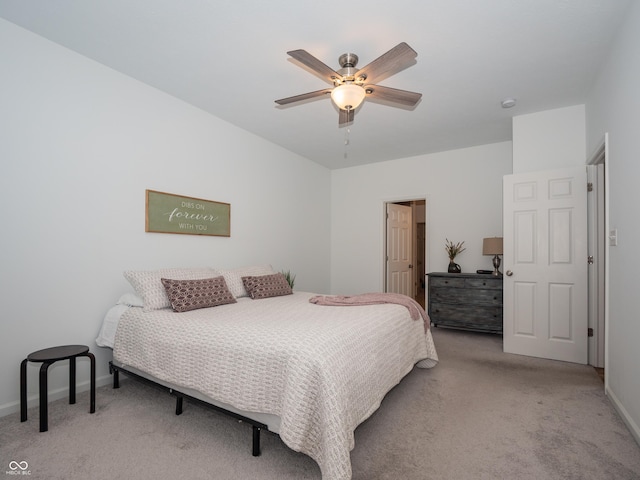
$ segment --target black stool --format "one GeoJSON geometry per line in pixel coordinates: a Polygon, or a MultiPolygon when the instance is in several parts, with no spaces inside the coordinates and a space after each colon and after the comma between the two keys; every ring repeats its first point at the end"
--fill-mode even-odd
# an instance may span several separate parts
{"type": "Polygon", "coordinates": [[[49,366],[57,361],[69,359],[69,404],[76,404],[76,358],[82,356],[89,357],[91,362],[90,414],[95,413],[95,356],[89,352],[89,347],[82,345],[67,345],[40,350],[29,354],[27,358],[21,362],[20,371],[20,388],[21,422],[27,421],[27,362],[43,362],[40,369],[39,386],[40,426],[40,432],[48,431],[48,405],[47,374],[49,366]]]}

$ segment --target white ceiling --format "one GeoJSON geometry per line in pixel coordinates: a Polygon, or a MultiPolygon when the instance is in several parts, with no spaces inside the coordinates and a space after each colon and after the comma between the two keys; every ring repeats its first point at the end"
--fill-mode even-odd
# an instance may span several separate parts
{"type": "Polygon", "coordinates": [[[583,103],[629,5],[631,0],[348,0],[1,0],[1,17],[176,97],[285,148],[333,169],[495,142],[511,140],[511,116],[583,103]],[[336,70],[341,53],[357,53],[360,68],[404,40],[418,53],[416,64],[382,81],[381,85],[423,93],[422,101],[412,110],[367,102],[356,112],[354,124],[347,128],[338,128],[338,112],[328,97],[287,107],[278,107],[273,100],[331,87],[287,56],[287,50],[304,49],[336,70]],[[508,96],[518,99],[516,108],[502,109],[499,102],[508,96]]]}

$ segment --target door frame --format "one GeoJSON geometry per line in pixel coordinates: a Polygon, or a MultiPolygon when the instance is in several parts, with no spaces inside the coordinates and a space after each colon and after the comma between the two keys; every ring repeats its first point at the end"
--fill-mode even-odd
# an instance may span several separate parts
{"type": "Polygon", "coordinates": [[[595,261],[589,270],[589,285],[588,289],[589,307],[589,326],[593,329],[594,335],[593,340],[590,344],[589,357],[589,364],[599,368],[604,361],[605,377],[605,389],[608,385],[607,376],[609,349],[608,341],[609,309],[609,258],[610,250],[609,233],[609,178],[608,165],[609,147],[608,132],[603,138],[587,162],[588,170],[594,170],[599,166],[603,167],[600,172],[605,177],[600,179],[596,171],[595,178],[589,177],[589,182],[593,181],[593,186],[596,199],[589,199],[588,218],[590,237],[590,242],[597,245],[598,241],[604,243],[603,248],[590,253],[596,255],[595,261]],[[603,355],[596,356],[596,352],[603,349],[603,355]],[[602,221],[598,223],[599,215],[603,216],[602,221]],[[604,268],[597,267],[603,262],[604,268]],[[599,252],[604,258],[597,257],[599,252]],[[599,292],[604,293],[599,299],[599,292]],[[596,351],[592,353],[592,346],[596,351]],[[605,305],[599,305],[601,301],[605,305]],[[601,199],[601,204],[597,199],[601,199]]]}

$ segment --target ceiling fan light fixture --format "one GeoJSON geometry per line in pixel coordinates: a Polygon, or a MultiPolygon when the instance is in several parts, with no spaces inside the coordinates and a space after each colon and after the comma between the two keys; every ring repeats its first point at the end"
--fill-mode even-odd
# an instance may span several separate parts
{"type": "Polygon", "coordinates": [[[361,104],[365,97],[366,93],[363,87],[350,83],[346,83],[334,88],[331,93],[331,97],[334,103],[342,110],[354,110],[361,104]]]}

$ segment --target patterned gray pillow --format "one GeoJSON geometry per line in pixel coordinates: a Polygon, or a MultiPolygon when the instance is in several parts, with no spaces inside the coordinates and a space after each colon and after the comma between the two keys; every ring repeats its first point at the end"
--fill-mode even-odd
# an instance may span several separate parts
{"type": "Polygon", "coordinates": [[[164,286],[172,307],[177,312],[182,312],[232,303],[236,303],[236,300],[229,290],[223,277],[219,276],[214,278],[202,279],[180,280],[162,278],[161,281],[164,286]]]}
{"type": "Polygon", "coordinates": [[[257,276],[250,276],[242,277],[243,284],[250,297],[253,299],[259,299],[280,296],[289,295],[293,293],[291,288],[285,277],[282,273],[276,273],[276,274],[257,276]]]}
{"type": "Polygon", "coordinates": [[[258,276],[272,274],[276,273],[270,265],[253,265],[232,269],[222,269],[218,272],[223,275],[228,286],[235,298],[245,297],[249,295],[243,284],[242,277],[249,276],[258,276]]]}

